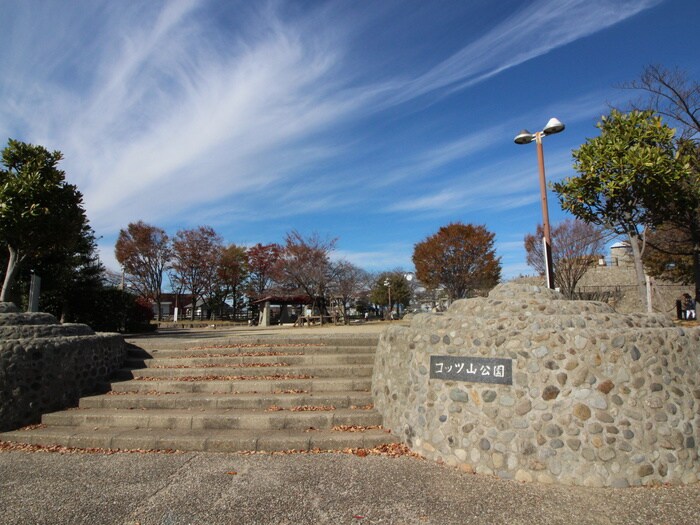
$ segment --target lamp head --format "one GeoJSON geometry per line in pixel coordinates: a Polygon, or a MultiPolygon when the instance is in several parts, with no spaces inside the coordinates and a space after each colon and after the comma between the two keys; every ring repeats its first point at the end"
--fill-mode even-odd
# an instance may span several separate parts
{"type": "Polygon", "coordinates": [[[565,125],[556,118],[550,118],[550,119],[542,132],[546,135],[549,135],[561,132],[565,129],[565,125]]]}
{"type": "Polygon", "coordinates": [[[530,143],[535,140],[536,136],[525,129],[524,129],[515,137],[514,142],[517,144],[526,144],[530,143]]]}

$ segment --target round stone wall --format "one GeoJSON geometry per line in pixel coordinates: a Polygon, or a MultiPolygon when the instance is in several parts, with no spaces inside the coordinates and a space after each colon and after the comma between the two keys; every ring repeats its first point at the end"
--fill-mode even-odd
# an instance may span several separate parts
{"type": "Polygon", "coordinates": [[[87,325],[77,324],[59,324],[52,315],[44,313],[20,313],[12,303],[0,303],[0,431],[12,430],[27,424],[40,422],[41,414],[77,405],[80,396],[92,392],[123,364],[126,354],[124,342],[121,335],[96,333],[87,325]]]}
{"type": "Polygon", "coordinates": [[[408,326],[392,326],[381,336],[376,357],[372,388],[376,408],[384,415],[384,424],[420,455],[469,471],[523,481],[555,482],[575,485],[620,487],[661,483],[690,483],[698,480],[700,433],[700,329],[677,328],[663,315],[617,314],[604,303],[566,300],[553,290],[509,282],[495,288],[488,297],[456,301],[445,314],[418,314],[408,326]]]}

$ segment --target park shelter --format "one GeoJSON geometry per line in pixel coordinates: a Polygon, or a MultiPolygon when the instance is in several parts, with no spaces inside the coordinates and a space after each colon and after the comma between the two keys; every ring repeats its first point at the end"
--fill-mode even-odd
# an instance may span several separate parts
{"type": "Polygon", "coordinates": [[[313,300],[310,296],[302,294],[298,295],[268,295],[252,302],[260,308],[259,326],[265,326],[294,323],[300,315],[304,315],[306,307],[313,304],[313,300]]]}

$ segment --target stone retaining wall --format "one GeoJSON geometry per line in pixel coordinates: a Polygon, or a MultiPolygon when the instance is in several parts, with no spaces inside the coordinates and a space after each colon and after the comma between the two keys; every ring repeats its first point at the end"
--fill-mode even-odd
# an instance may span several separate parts
{"type": "Polygon", "coordinates": [[[489,297],[458,301],[443,315],[423,314],[415,316],[409,327],[390,327],[379,340],[373,380],[375,407],[384,415],[384,424],[421,455],[470,471],[524,481],[554,482],[577,485],[622,487],[658,483],[690,483],[698,480],[700,431],[700,329],[678,329],[666,315],[619,314],[603,303],[565,300],[553,290],[510,283],[494,288],[489,297]],[[502,358],[512,363],[512,384],[491,384],[471,381],[472,377],[463,373],[458,380],[437,379],[431,367],[431,356],[502,358]]]}
{"type": "Polygon", "coordinates": [[[12,430],[25,425],[39,422],[42,414],[77,405],[79,398],[83,395],[94,391],[102,383],[106,381],[113,371],[122,366],[126,355],[123,338],[117,334],[97,334],[86,325],[72,324],[61,325],[50,314],[20,314],[14,306],[8,303],[0,303],[0,431],[12,430]]]}

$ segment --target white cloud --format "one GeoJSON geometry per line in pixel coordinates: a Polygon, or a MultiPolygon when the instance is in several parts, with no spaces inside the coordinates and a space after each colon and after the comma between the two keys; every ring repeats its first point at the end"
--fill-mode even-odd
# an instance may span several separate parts
{"type": "Polygon", "coordinates": [[[602,30],[660,3],[663,0],[622,0],[611,2],[607,0],[561,0],[554,2],[547,0],[530,2],[476,41],[469,44],[422,75],[416,78],[397,94],[394,103],[400,103],[430,92],[446,88],[454,90],[473,85],[499,73],[574,41],[602,30]]]}
{"type": "MultiPolygon", "coordinates": [[[[234,29],[216,25],[204,11],[212,4],[187,0],[162,2],[61,3],[17,4],[8,32],[12,47],[0,56],[1,78],[0,131],[63,150],[65,171],[84,194],[89,218],[99,235],[113,235],[131,220],[185,224],[195,221],[224,222],[231,218],[257,215],[267,220],[373,200],[378,190],[408,178],[415,182],[450,164],[476,157],[523,124],[505,123],[433,146],[421,147],[382,177],[333,180],[335,167],[311,180],[300,177],[309,167],[336,159],[353,144],[353,137],[343,133],[346,124],[429,93],[442,93],[470,85],[609,26],[657,4],[658,0],[532,2],[479,38],[423,73],[408,68],[386,72],[385,80],[357,83],[364,73],[349,67],[347,57],[352,20],[338,17],[331,6],[294,18],[285,15],[285,3],[271,2],[241,9],[234,29]]],[[[428,212],[436,210],[501,206],[505,210],[535,199],[537,192],[513,164],[493,164],[487,169],[478,168],[465,175],[471,182],[463,188],[445,184],[397,196],[389,211],[428,212]]],[[[587,112],[593,100],[581,100],[579,106],[562,105],[574,118],[587,112]]],[[[384,253],[366,252],[355,259],[384,260],[384,253]]]]}
{"type": "Polygon", "coordinates": [[[385,270],[389,268],[393,269],[398,267],[408,271],[413,268],[412,258],[413,250],[413,245],[406,243],[393,243],[380,250],[355,251],[335,250],[332,255],[332,260],[346,260],[359,267],[369,271],[376,271],[385,270]]]}

